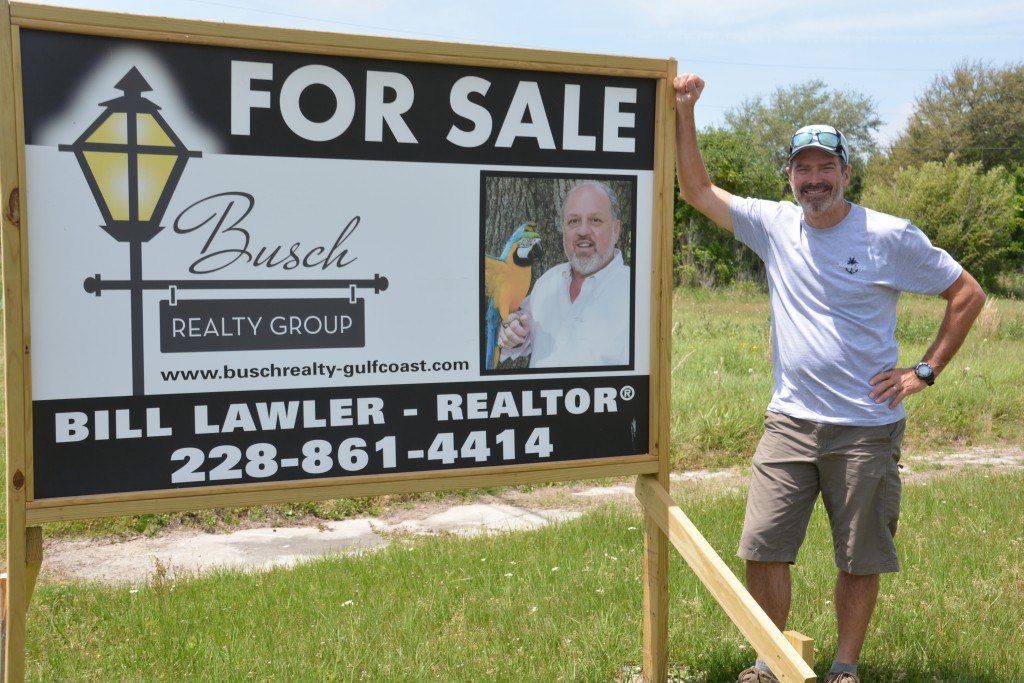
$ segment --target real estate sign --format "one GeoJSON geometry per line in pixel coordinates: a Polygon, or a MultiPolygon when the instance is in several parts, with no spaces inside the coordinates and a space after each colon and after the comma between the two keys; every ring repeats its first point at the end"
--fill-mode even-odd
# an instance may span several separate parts
{"type": "Polygon", "coordinates": [[[304,497],[479,484],[491,475],[544,479],[656,471],[658,456],[651,447],[661,301],[657,294],[673,186],[658,136],[665,135],[665,89],[675,63],[190,24],[92,14],[27,8],[13,13],[24,213],[21,235],[22,275],[6,279],[7,292],[25,297],[23,341],[9,334],[9,355],[24,352],[25,399],[28,515],[39,520],[109,514],[111,504],[156,500],[166,509],[255,501],[262,495],[304,497]],[[604,249],[595,237],[570,244],[564,212],[578,185],[605,192],[614,208],[613,266],[592,276],[577,299],[567,291],[567,251],[604,249]],[[496,331],[532,306],[534,344],[511,355],[496,343],[496,331]]]}

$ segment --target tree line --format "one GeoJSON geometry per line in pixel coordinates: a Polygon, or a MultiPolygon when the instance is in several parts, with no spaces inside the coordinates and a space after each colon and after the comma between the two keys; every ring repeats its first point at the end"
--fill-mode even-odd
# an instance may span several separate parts
{"type": "MultiPolygon", "coordinates": [[[[882,124],[873,99],[856,92],[831,90],[820,79],[778,89],[767,97],[750,98],[726,113],[724,126],[704,128],[697,136],[712,181],[735,195],[793,201],[785,174],[789,139],[796,128],[813,123],[830,123],[844,132],[851,146],[852,179],[846,198],[871,208],[907,218],[967,268],[988,291],[1017,296],[1024,276],[1024,63],[995,67],[982,63],[963,63],[937,78],[917,100],[905,130],[884,149],[873,138],[882,124]]],[[[674,232],[674,271],[677,284],[700,287],[723,285],[739,280],[764,282],[764,267],[756,256],[677,197],[674,232]]]]}

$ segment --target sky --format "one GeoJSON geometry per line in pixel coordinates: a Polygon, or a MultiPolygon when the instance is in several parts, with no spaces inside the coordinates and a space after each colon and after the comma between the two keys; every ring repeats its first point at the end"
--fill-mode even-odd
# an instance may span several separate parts
{"type": "Polygon", "coordinates": [[[32,0],[40,4],[220,22],[415,39],[678,60],[680,72],[697,73],[707,81],[697,109],[698,128],[723,124],[725,113],[749,100],[768,97],[777,90],[821,79],[832,90],[855,93],[872,99],[883,124],[876,137],[883,146],[900,133],[917,100],[935,80],[960,64],[980,62],[994,69],[1024,62],[1024,3],[1019,0],[866,0],[815,6],[793,0],[654,1],[556,0],[268,0],[32,0]]]}

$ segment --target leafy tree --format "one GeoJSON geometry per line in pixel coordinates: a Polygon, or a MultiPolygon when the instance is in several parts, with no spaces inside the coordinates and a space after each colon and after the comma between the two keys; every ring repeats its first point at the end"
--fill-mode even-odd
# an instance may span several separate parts
{"type": "MultiPolygon", "coordinates": [[[[746,276],[757,277],[763,269],[759,259],[737,241],[679,198],[677,193],[675,217],[675,265],[676,281],[693,286],[706,286],[731,283],[741,271],[746,276]]],[[[698,144],[712,180],[718,186],[740,196],[781,197],[786,180],[779,172],[766,148],[749,144],[746,136],[721,128],[710,128],[698,133],[698,144]]]]}
{"type": "MultiPolygon", "coordinates": [[[[776,169],[783,170],[787,164],[790,140],[794,131],[800,127],[816,123],[833,125],[844,133],[850,145],[853,176],[847,196],[855,200],[859,195],[862,177],[869,158],[879,151],[873,135],[883,124],[877,113],[874,101],[869,97],[850,91],[828,90],[825,81],[813,80],[805,83],[777,89],[765,100],[760,97],[746,100],[738,108],[727,111],[724,118],[731,130],[746,137],[750,144],[764,149],[776,169]]],[[[776,200],[788,192],[788,186],[784,186],[783,195],[763,197],[776,200]]]]}
{"type": "Polygon", "coordinates": [[[1024,273],[1024,163],[1014,169],[1015,197],[1014,201],[1015,221],[1011,231],[1011,246],[1006,270],[1013,270],[1024,273]]]}
{"type": "Polygon", "coordinates": [[[1015,253],[1019,256],[1020,245],[1017,241],[1022,225],[1014,174],[1001,167],[985,171],[980,162],[961,164],[951,155],[943,162],[925,162],[921,166],[898,169],[889,183],[873,183],[864,191],[863,202],[874,209],[907,218],[924,231],[935,245],[945,249],[955,258],[986,288],[993,288],[999,273],[1007,267],[1015,253]]]}
{"type": "Polygon", "coordinates": [[[915,103],[915,110],[908,122],[906,131],[894,141],[888,156],[893,168],[918,165],[930,161],[941,162],[951,155],[962,164],[979,163],[984,171],[1001,165],[1011,169],[1024,165],[1024,63],[1012,64],[1002,68],[995,68],[978,62],[958,64],[950,74],[940,75],[915,103]]]}

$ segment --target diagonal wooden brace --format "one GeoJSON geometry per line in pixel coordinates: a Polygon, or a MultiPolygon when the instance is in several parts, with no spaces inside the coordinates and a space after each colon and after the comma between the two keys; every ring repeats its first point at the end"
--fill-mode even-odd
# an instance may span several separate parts
{"type": "MultiPolygon", "coordinates": [[[[772,670],[782,683],[810,683],[817,680],[814,672],[802,656],[779,630],[698,530],[677,505],[654,475],[639,475],[636,484],[636,496],[670,541],[744,636],[761,656],[765,657],[772,670]]],[[[801,636],[800,641],[811,641],[801,636]]]]}

